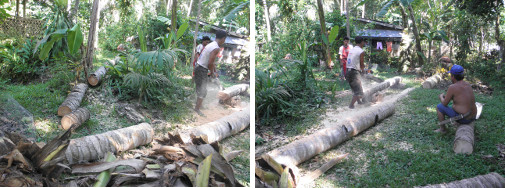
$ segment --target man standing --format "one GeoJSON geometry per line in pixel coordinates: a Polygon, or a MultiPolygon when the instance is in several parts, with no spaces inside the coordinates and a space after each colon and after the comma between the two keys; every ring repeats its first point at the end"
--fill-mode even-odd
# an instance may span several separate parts
{"type": "Polygon", "coordinates": [[[196,68],[195,66],[198,59],[201,54],[201,53],[207,44],[209,44],[211,40],[208,36],[204,36],[202,39],[202,43],[197,46],[195,56],[193,63],[193,78],[194,76],[194,69],[196,68]]]}
{"type": "Polygon", "coordinates": [[[196,90],[197,98],[194,110],[201,116],[205,116],[200,110],[203,100],[206,96],[207,92],[207,85],[209,72],[210,70],[210,77],[214,78],[216,77],[215,68],[215,64],[214,62],[220,50],[220,47],[224,44],[227,34],[225,31],[219,30],[216,33],[216,38],[214,42],[212,42],[205,47],[202,52],[196,63],[195,74],[195,78],[196,90]]]}
{"type": "Polygon", "coordinates": [[[365,53],[364,52],[363,47],[367,42],[361,37],[357,36],[355,39],[356,46],[350,50],[347,59],[346,72],[345,77],[349,84],[353,92],[353,96],[351,102],[349,106],[350,109],[353,109],[356,101],[359,105],[362,103],[360,99],[362,98],[364,94],[361,83],[360,76],[364,67],[364,57],[365,53]]]}
{"type": "MultiPolygon", "coordinates": [[[[475,97],[471,85],[463,80],[464,76],[464,68],[459,65],[453,65],[449,72],[447,72],[451,74],[451,80],[453,84],[448,87],[447,93],[444,97],[443,93],[439,95],[441,103],[437,105],[437,111],[438,119],[440,122],[445,120],[445,116],[454,117],[463,114],[464,118],[457,121],[459,123],[466,124],[470,123],[474,121],[477,113],[477,109],[475,103],[475,97]],[[453,103],[453,106],[447,106],[452,99],[453,103]]],[[[435,130],[435,132],[446,133],[446,129],[445,125],[440,125],[439,129],[435,130]]]]}
{"type": "Polygon", "coordinates": [[[352,45],[349,45],[349,39],[346,35],[346,37],[344,37],[344,45],[339,48],[340,61],[340,65],[342,68],[341,76],[342,74],[345,78],[346,72],[346,68],[348,55],[350,51],[353,47],[352,45]]]}

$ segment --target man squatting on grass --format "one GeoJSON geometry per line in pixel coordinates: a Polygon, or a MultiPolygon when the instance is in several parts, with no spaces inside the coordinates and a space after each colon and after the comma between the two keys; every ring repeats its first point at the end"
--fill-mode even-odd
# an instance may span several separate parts
{"type": "MultiPolygon", "coordinates": [[[[475,97],[472,89],[470,84],[464,81],[464,68],[459,65],[453,65],[451,69],[446,73],[451,73],[451,80],[453,84],[450,85],[445,96],[444,97],[444,93],[440,94],[439,97],[441,103],[437,105],[437,111],[438,119],[440,122],[445,120],[445,115],[453,117],[470,112],[470,114],[462,119],[458,120],[457,122],[462,124],[466,124],[470,123],[474,121],[477,113],[477,109],[475,103],[475,97]],[[453,106],[447,106],[452,99],[453,101],[453,106]]],[[[445,125],[440,125],[439,129],[435,130],[435,132],[446,133],[446,129],[445,125]]]]}
{"type": "Polygon", "coordinates": [[[358,102],[358,104],[362,104],[361,98],[362,98],[364,94],[363,89],[361,84],[360,75],[365,66],[364,65],[364,56],[365,54],[363,49],[362,49],[366,42],[363,38],[359,36],[355,38],[356,47],[352,48],[348,55],[347,60],[347,68],[345,78],[348,82],[351,88],[353,95],[349,108],[353,110],[355,102],[358,102]]]}
{"type": "Polygon", "coordinates": [[[217,76],[215,65],[214,63],[222,45],[224,44],[227,34],[225,31],[219,30],[216,33],[216,38],[214,42],[209,43],[201,53],[196,64],[197,64],[194,71],[196,76],[194,78],[196,86],[196,90],[197,98],[194,110],[197,113],[201,116],[205,116],[200,110],[203,100],[206,96],[207,92],[207,84],[209,79],[208,77],[216,78],[217,76]]]}

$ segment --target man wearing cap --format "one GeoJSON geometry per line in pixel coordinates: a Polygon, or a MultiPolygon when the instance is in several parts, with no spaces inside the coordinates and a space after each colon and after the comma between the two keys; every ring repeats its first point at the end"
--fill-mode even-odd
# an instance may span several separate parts
{"type": "MultiPolygon", "coordinates": [[[[201,54],[205,48],[206,45],[210,43],[211,39],[207,36],[204,36],[202,39],[202,43],[197,46],[196,49],[195,57],[193,63],[193,69],[194,69],[195,69],[196,63],[201,54]]],[[[193,75],[192,75],[194,78],[194,71],[195,70],[193,70],[193,75]]]]}
{"type": "Polygon", "coordinates": [[[212,42],[207,45],[203,50],[196,63],[194,80],[195,80],[197,98],[195,106],[194,111],[201,116],[206,116],[199,110],[202,106],[203,100],[206,96],[207,92],[207,87],[208,77],[216,78],[217,75],[215,71],[215,61],[218,54],[226,39],[227,35],[226,31],[218,30],[216,33],[216,39],[212,42]]]}
{"type": "MultiPolygon", "coordinates": [[[[449,118],[457,116],[461,114],[469,114],[464,117],[456,122],[463,124],[468,124],[475,120],[477,109],[475,103],[475,97],[471,85],[463,80],[464,76],[464,68],[459,65],[453,65],[449,72],[447,72],[451,74],[451,80],[453,84],[449,86],[448,90],[446,95],[440,93],[439,98],[441,103],[437,105],[437,111],[438,119],[440,122],[445,120],[446,114],[449,118]],[[451,100],[453,101],[452,107],[448,105],[451,100]]],[[[440,125],[439,129],[435,130],[435,132],[446,133],[446,129],[445,125],[440,125]]]]}
{"type": "Polygon", "coordinates": [[[366,42],[364,38],[358,36],[355,38],[356,46],[350,50],[347,59],[347,68],[346,72],[345,77],[349,84],[353,93],[353,97],[349,106],[350,109],[353,109],[356,101],[359,105],[362,103],[360,99],[364,96],[363,89],[361,84],[360,75],[365,66],[364,65],[364,56],[365,54],[363,49],[362,49],[366,42]]]}

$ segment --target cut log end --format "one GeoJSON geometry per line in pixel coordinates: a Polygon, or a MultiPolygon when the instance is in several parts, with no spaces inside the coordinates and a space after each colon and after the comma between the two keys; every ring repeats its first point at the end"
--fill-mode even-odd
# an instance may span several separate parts
{"type": "Polygon", "coordinates": [[[68,130],[72,125],[77,124],[77,125],[74,129],[81,125],[90,118],[90,111],[85,108],[80,108],[64,116],[61,121],[61,127],[66,130],[68,130]]]}
{"type": "Polygon", "coordinates": [[[91,74],[88,78],[88,83],[92,86],[96,86],[98,84],[99,80],[96,76],[95,74],[91,74]]]}
{"type": "Polygon", "coordinates": [[[67,106],[60,106],[58,109],[58,116],[64,116],[72,112],[72,110],[67,106]]]}
{"type": "Polygon", "coordinates": [[[470,154],[473,152],[474,140],[474,127],[473,123],[471,124],[463,124],[459,126],[458,126],[455,137],[454,141],[453,150],[455,153],[462,154],[470,154]]]}
{"type": "Polygon", "coordinates": [[[473,144],[467,141],[461,140],[457,140],[454,142],[454,146],[453,149],[455,153],[460,154],[471,154],[473,151],[473,144]]]}
{"type": "Polygon", "coordinates": [[[231,98],[231,96],[229,94],[222,91],[219,91],[218,93],[218,97],[220,100],[225,101],[231,98]]]}

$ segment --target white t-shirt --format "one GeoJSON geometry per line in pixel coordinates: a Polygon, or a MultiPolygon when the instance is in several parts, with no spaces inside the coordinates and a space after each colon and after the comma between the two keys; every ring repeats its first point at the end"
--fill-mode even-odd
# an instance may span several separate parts
{"type": "Polygon", "coordinates": [[[360,56],[363,52],[364,51],[361,47],[357,46],[356,46],[349,52],[347,60],[347,68],[353,68],[351,69],[361,70],[360,65],[360,56]]]}
{"type": "Polygon", "coordinates": [[[196,53],[201,53],[203,48],[204,48],[203,44],[199,44],[196,48],[196,53]]]}
{"type": "Polygon", "coordinates": [[[198,60],[197,63],[203,67],[208,69],[209,60],[211,55],[211,52],[216,49],[218,49],[220,48],[217,42],[215,41],[212,42],[205,46],[204,50],[202,51],[198,60]]]}
{"type": "MultiPolygon", "coordinates": [[[[342,55],[343,54],[343,50],[344,48],[343,47],[345,46],[340,46],[339,51],[339,55],[342,55]]],[[[353,46],[350,44],[348,44],[348,46],[349,52],[352,48],[353,50],[353,46]]]]}

